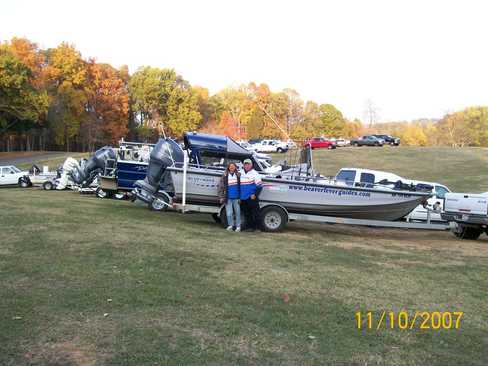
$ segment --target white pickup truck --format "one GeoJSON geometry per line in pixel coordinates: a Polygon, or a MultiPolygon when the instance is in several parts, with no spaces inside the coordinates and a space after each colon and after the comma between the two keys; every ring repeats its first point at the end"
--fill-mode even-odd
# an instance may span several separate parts
{"type": "Polygon", "coordinates": [[[458,237],[462,239],[476,240],[483,232],[488,233],[488,192],[479,194],[467,193],[445,193],[444,211],[441,215],[443,219],[449,222],[452,232],[458,237]]]}
{"type": "Polygon", "coordinates": [[[17,185],[24,188],[29,186],[31,181],[26,177],[30,174],[26,171],[22,171],[16,167],[12,165],[6,166],[0,166],[0,186],[17,185]]]}

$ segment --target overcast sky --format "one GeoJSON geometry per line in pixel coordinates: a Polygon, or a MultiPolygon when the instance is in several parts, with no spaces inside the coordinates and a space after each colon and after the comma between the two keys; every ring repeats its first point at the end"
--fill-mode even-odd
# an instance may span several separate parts
{"type": "Polygon", "coordinates": [[[106,1],[100,0],[66,1],[2,0],[0,10],[0,40],[7,40],[14,36],[24,36],[38,43],[42,48],[53,47],[64,41],[75,44],[84,57],[94,57],[101,62],[107,62],[117,67],[126,63],[132,73],[141,65],[173,68],[193,84],[207,87],[213,93],[225,87],[253,81],[267,83],[273,91],[291,87],[298,91],[303,99],[335,104],[348,118],[364,118],[365,100],[370,99],[379,107],[381,120],[405,120],[440,117],[447,112],[473,105],[488,105],[488,1],[384,0],[340,0],[335,1],[317,0],[244,0],[106,1]]]}

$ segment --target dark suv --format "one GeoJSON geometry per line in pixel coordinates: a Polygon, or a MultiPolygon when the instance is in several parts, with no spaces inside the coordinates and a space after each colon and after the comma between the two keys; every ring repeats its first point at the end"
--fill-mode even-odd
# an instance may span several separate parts
{"type": "Polygon", "coordinates": [[[400,144],[400,138],[394,137],[390,135],[385,135],[375,134],[377,135],[372,135],[376,137],[384,140],[386,144],[388,144],[394,146],[399,146],[400,144]]]}

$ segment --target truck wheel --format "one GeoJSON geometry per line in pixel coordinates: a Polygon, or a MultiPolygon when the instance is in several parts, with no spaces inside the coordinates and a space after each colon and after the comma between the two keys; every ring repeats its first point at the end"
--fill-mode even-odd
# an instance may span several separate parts
{"type": "Polygon", "coordinates": [[[261,211],[259,220],[263,231],[270,232],[278,232],[282,230],[286,224],[288,220],[288,216],[286,212],[282,208],[275,206],[267,206],[261,211]]]}
{"type": "Polygon", "coordinates": [[[477,240],[483,231],[482,229],[474,227],[462,226],[460,225],[457,231],[454,231],[454,235],[459,238],[461,239],[468,240],[477,240]]]}
{"type": "Polygon", "coordinates": [[[30,186],[31,186],[31,182],[30,182],[29,178],[25,177],[20,177],[18,181],[18,186],[22,188],[26,188],[30,186]]]}
{"type": "Polygon", "coordinates": [[[155,197],[149,205],[149,208],[154,211],[165,211],[169,208],[168,207],[170,201],[167,195],[160,193],[156,193],[155,197]]]}
{"type": "Polygon", "coordinates": [[[44,185],[42,185],[44,190],[52,190],[54,187],[52,182],[51,181],[47,181],[42,184],[44,185]]]}
{"type": "Polygon", "coordinates": [[[277,148],[277,152],[279,153],[283,153],[284,152],[282,148],[277,148]]]}
{"type": "Polygon", "coordinates": [[[359,147],[359,144],[356,142],[354,142],[353,145],[355,147],[359,147]]]}

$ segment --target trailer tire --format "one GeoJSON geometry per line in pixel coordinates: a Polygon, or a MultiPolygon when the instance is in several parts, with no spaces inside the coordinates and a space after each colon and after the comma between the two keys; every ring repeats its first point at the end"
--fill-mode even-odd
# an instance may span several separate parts
{"type": "Polygon", "coordinates": [[[454,235],[458,238],[466,240],[477,240],[483,231],[482,229],[475,227],[464,226],[460,225],[457,231],[454,231],[454,235]]]}
{"type": "Polygon", "coordinates": [[[215,223],[220,224],[221,224],[221,219],[217,213],[213,213],[212,216],[212,217],[215,222],[215,223]]]}
{"type": "Polygon", "coordinates": [[[170,202],[170,200],[168,196],[164,194],[160,193],[156,193],[154,198],[149,205],[149,208],[154,211],[166,211],[170,202]]]}
{"type": "Polygon", "coordinates": [[[262,230],[268,232],[278,232],[282,230],[285,226],[288,221],[288,216],[286,212],[281,207],[275,206],[267,206],[262,209],[260,213],[260,217],[259,219],[262,230]]]}
{"type": "Polygon", "coordinates": [[[124,192],[118,192],[114,193],[113,197],[117,200],[122,200],[126,198],[126,196],[124,192]]]}
{"type": "Polygon", "coordinates": [[[95,192],[97,197],[100,198],[107,198],[109,197],[109,193],[108,192],[103,190],[102,188],[98,187],[95,192]]]}
{"type": "Polygon", "coordinates": [[[52,190],[54,187],[53,183],[51,181],[48,181],[44,182],[42,186],[44,190],[52,190]]]}

